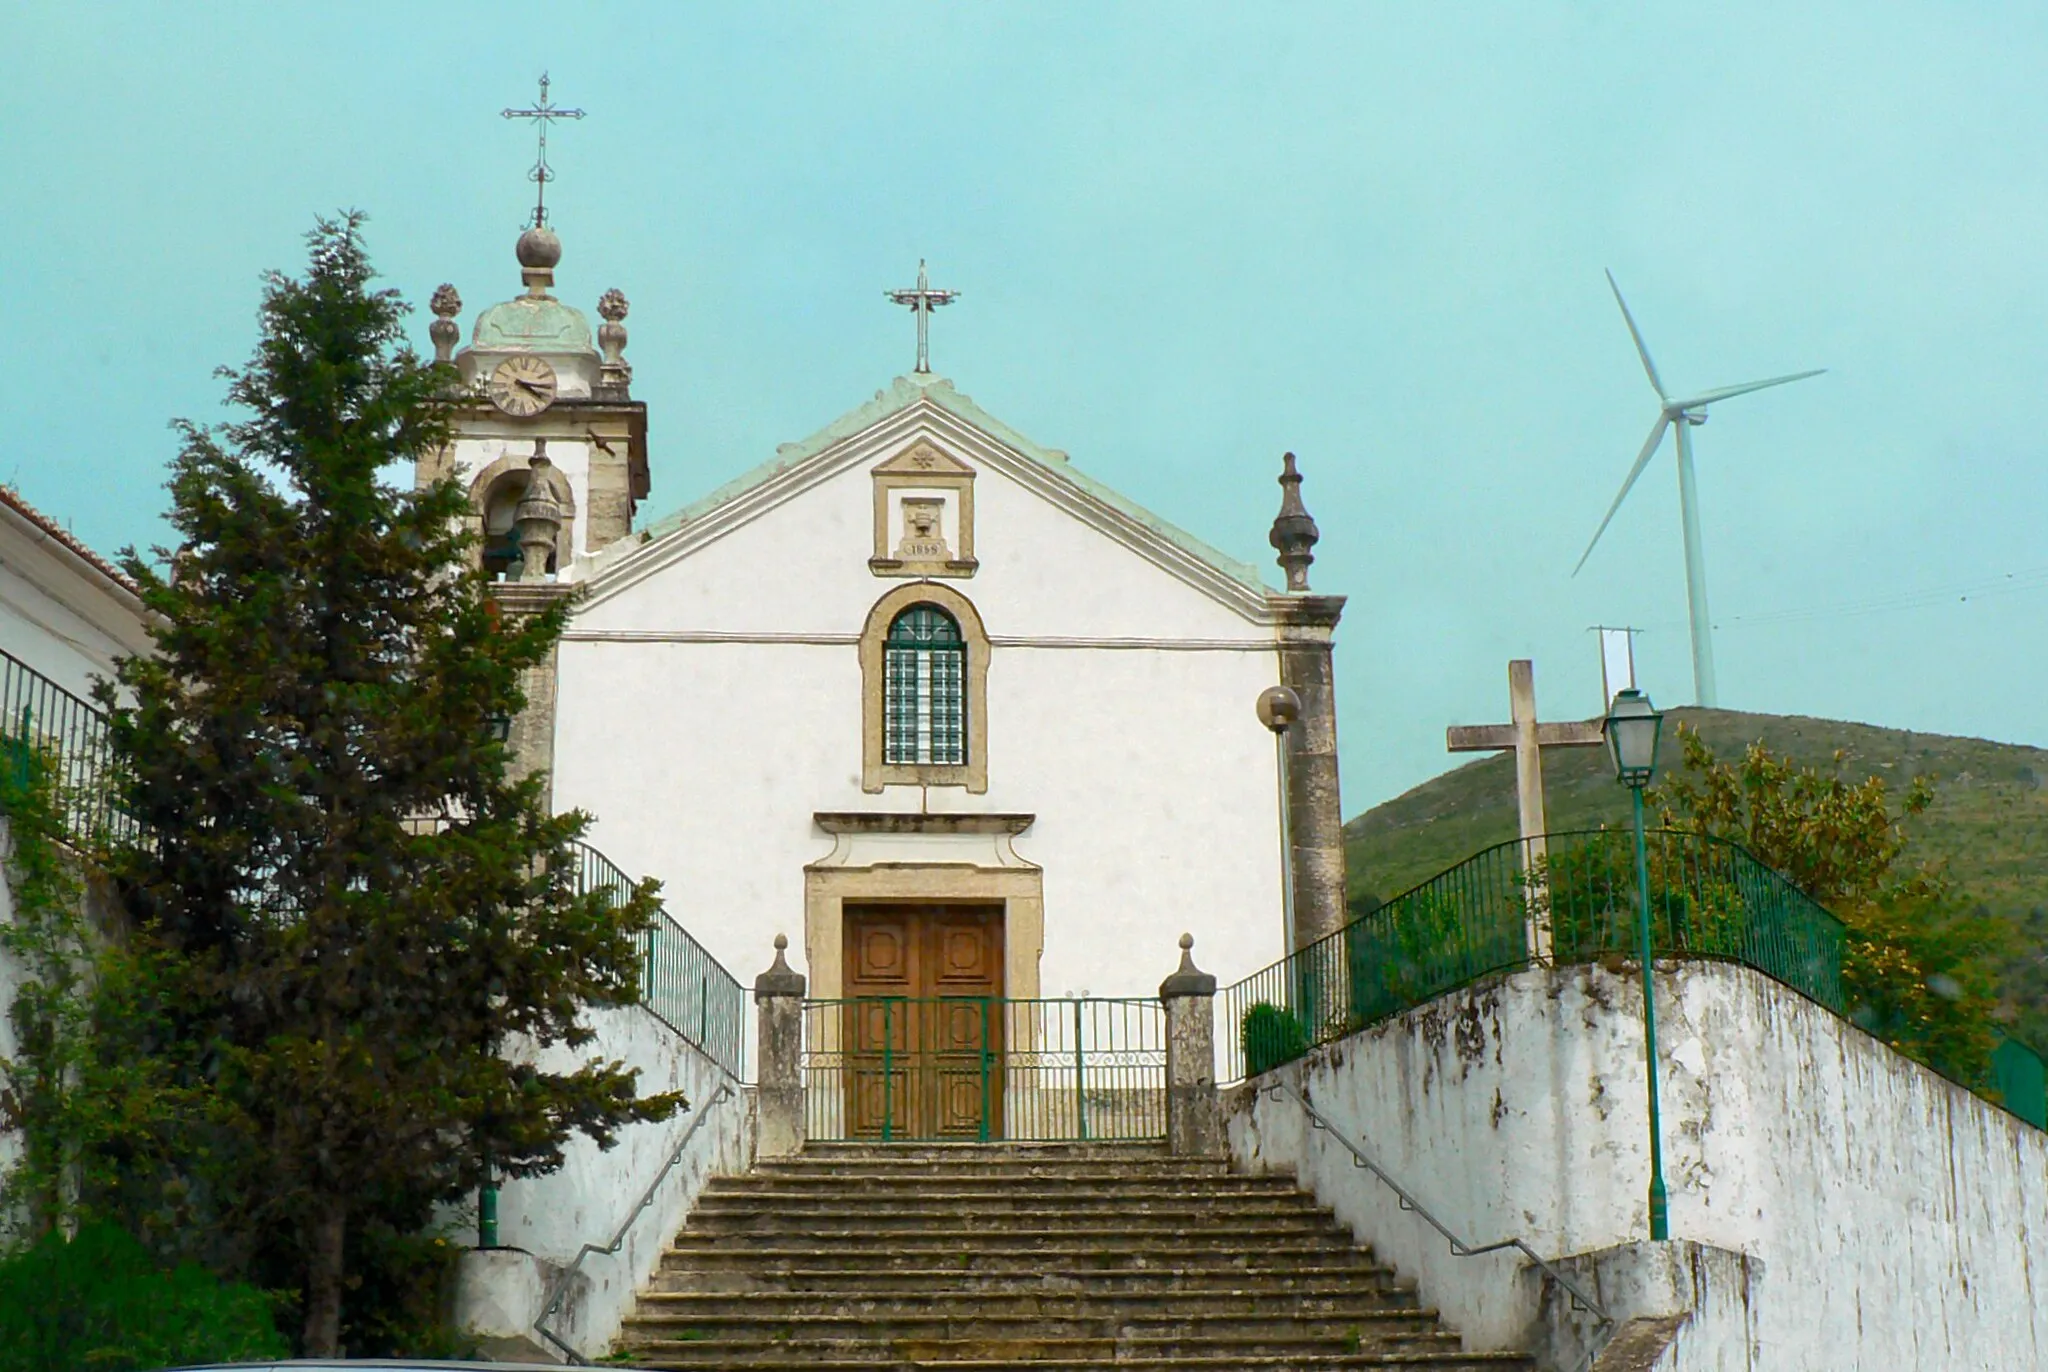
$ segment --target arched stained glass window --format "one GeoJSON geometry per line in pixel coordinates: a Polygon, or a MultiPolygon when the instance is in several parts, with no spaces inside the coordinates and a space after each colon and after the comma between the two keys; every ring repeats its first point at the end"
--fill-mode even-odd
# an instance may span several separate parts
{"type": "Polygon", "coordinates": [[[885,642],[884,761],[891,764],[963,765],[967,761],[964,679],[965,645],[959,626],[949,614],[933,605],[915,604],[892,620],[885,642]]]}

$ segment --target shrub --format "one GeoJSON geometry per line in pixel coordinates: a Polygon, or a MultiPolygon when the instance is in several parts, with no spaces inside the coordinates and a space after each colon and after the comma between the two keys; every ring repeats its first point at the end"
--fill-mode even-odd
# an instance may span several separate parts
{"type": "Polygon", "coordinates": [[[70,1241],[55,1232],[0,1262],[0,1372],[42,1372],[52,1368],[89,1369],[93,1372],[140,1372],[180,1364],[287,1357],[291,1346],[277,1331],[268,1296],[250,1286],[223,1282],[193,1263],[162,1271],[137,1240],[113,1225],[87,1224],[70,1241]]]}
{"type": "Polygon", "coordinates": [[[1304,1055],[1309,1047],[1308,1035],[1299,1017],[1290,1010],[1263,1001],[1247,1008],[1241,1027],[1242,1048],[1247,1076],[1256,1076],[1304,1055]]]}

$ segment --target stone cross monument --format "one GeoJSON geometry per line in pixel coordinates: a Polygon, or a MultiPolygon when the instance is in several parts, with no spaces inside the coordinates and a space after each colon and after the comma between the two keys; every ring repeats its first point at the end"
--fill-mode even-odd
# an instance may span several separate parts
{"type": "MultiPolygon", "coordinates": [[[[1538,723],[1531,659],[1515,659],[1508,664],[1512,721],[1506,725],[1452,726],[1447,729],[1447,747],[1450,752],[1511,751],[1515,753],[1521,856],[1525,870],[1536,870],[1546,856],[1546,825],[1541,757],[1542,748],[1600,746],[1604,740],[1601,721],[1538,723]]],[[[1528,931],[1530,956],[1546,960],[1552,955],[1548,912],[1533,914],[1528,931]]]]}

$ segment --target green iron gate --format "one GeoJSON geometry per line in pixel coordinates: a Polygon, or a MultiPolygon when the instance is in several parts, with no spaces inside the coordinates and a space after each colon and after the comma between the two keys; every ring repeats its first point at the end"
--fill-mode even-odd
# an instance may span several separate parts
{"type": "Polygon", "coordinates": [[[1163,1139],[1166,1131],[1165,1014],[1157,999],[1014,999],[995,997],[868,997],[805,1002],[803,1059],[808,1138],[816,1140],[933,1141],[1110,1141],[1163,1139]]]}

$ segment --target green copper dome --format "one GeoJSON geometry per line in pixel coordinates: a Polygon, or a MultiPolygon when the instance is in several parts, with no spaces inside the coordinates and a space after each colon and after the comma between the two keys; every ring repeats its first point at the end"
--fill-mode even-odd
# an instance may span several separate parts
{"type": "Polygon", "coordinates": [[[482,349],[516,349],[546,352],[593,351],[592,331],[583,313],[550,296],[527,295],[494,305],[478,315],[473,331],[472,346],[482,349]]]}

